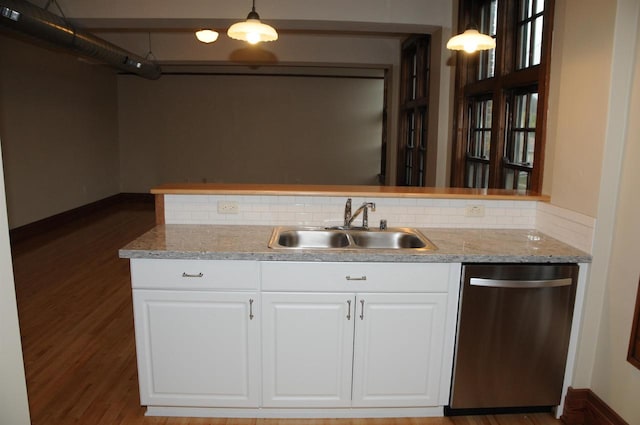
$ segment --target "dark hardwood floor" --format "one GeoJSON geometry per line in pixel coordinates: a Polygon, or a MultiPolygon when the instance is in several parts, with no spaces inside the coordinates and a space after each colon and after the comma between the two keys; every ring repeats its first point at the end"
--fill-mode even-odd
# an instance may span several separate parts
{"type": "Polygon", "coordinates": [[[75,424],[98,425],[194,425],[198,424],[219,425],[556,425],[561,423],[548,414],[473,416],[445,418],[284,420],[272,419],[153,418],[144,416],[144,408],[139,406],[130,282],[128,260],[118,258],[118,249],[154,225],[153,205],[148,203],[125,202],[18,242],[12,248],[16,289],[32,425],[60,425],[75,424]]]}

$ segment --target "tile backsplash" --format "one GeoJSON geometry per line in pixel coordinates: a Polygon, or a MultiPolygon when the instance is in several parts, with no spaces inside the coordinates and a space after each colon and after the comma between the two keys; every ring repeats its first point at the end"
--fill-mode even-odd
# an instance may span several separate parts
{"type": "Polygon", "coordinates": [[[555,238],[586,252],[591,253],[596,222],[594,218],[547,203],[540,202],[537,204],[536,219],[536,229],[555,238]]]}
{"type": "MultiPolygon", "coordinates": [[[[165,195],[165,219],[167,224],[242,224],[265,225],[297,225],[320,226],[342,224],[346,197],[302,196],[255,196],[233,195],[165,195]],[[225,214],[218,210],[224,207],[237,211],[225,214]]],[[[352,202],[353,212],[364,202],[374,202],[377,209],[369,214],[369,226],[376,227],[381,219],[386,219],[390,227],[408,227],[504,228],[526,229],[535,227],[536,201],[511,201],[440,199],[353,197],[352,202]],[[482,217],[470,217],[465,213],[470,205],[484,210],[482,217]]],[[[355,224],[361,223],[361,217],[357,217],[355,224]]]]}
{"type": "MultiPolygon", "coordinates": [[[[381,219],[386,219],[389,227],[491,228],[510,229],[535,229],[586,252],[591,254],[595,219],[544,202],[465,199],[447,199],[352,197],[352,208],[353,212],[364,202],[374,202],[377,209],[369,214],[369,227],[377,227],[381,219]],[[469,216],[467,209],[483,210],[481,216],[469,216]]],[[[327,226],[342,224],[345,204],[347,197],[258,195],[165,195],[165,220],[166,224],[277,225],[327,226]]],[[[361,216],[354,223],[361,224],[361,216]]]]}

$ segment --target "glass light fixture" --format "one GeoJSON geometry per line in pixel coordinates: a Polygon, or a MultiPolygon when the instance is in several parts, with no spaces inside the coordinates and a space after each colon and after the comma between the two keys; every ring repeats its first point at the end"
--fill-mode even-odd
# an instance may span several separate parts
{"type": "Polygon", "coordinates": [[[272,27],[261,22],[258,14],[255,10],[255,0],[253,0],[252,10],[248,15],[246,20],[234,24],[228,29],[227,34],[230,38],[249,42],[251,44],[268,41],[273,41],[278,39],[277,31],[272,27]]]}
{"type": "Polygon", "coordinates": [[[216,31],[208,29],[203,29],[196,31],[195,35],[198,40],[204,43],[211,43],[216,41],[219,35],[216,31]]]}
{"type": "Polygon", "coordinates": [[[475,27],[468,27],[464,32],[451,38],[447,43],[447,49],[454,50],[463,50],[468,53],[472,53],[479,50],[487,50],[495,48],[495,39],[488,35],[480,33],[475,27]]]}

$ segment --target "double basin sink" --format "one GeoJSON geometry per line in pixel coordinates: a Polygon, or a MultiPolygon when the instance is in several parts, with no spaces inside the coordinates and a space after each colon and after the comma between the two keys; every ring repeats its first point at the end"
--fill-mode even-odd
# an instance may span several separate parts
{"type": "Polygon", "coordinates": [[[269,248],[278,249],[331,249],[335,250],[346,249],[385,249],[419,251],[436,250],[435,245],[417,230],[410,228],[390,228],[382,230],[375,229],[341,228],[306,227],[275,227],[269,242],[269,248]]]}

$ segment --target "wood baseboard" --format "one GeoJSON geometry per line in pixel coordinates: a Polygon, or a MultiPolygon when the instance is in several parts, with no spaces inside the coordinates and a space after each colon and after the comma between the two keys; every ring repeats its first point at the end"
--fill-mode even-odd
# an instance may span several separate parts
{"type": "Polygon", "coordinates": [[[574,389],[570,387],[566,396],[563,415],[561,417],[561,421],[567,425],[630,425],[594,393],[589,389],[574,389]]]}
{"type": "Polygon", "coordinates": [[[91,213],[99,211],[112,206],[132,202],[139,203],[141,202],[154,204],[154,195],[142,193],[120,193],[115,195],[48,217],[25,225],[14,228],[9,230],[10,239],[11,243],[16,243],[48,230],[67,224],[91,213]]]}

